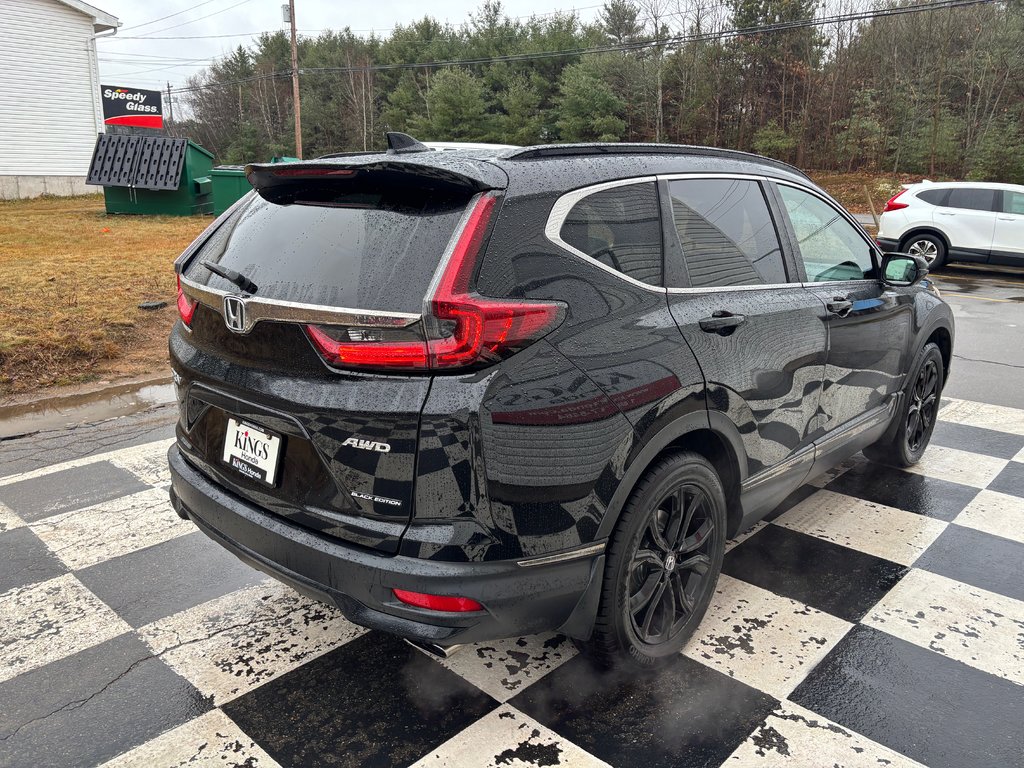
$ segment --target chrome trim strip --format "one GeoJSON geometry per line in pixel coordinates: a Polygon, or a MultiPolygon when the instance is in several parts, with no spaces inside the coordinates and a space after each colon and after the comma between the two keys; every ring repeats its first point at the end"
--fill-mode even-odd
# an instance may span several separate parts
{"type": "Polygon", "coordinates": [[[595,544],[565,552],[523,560],[517,561],[517,565],[521,567],[532,567],[567,561],[596,555],[602,553],[605,549],[606,545],[605,541],[600,543],[595,544]]]}
{"type": "Polygon", "coordinates": [[[718,173],[674,173],[672,174],[660,174],[657,176],[658,180],[669,181],[695,179],[731,179],[761,181],[768,181],[774,178],[761,174],[718,173]]]}
{"type": "Polygon", "coordinates": [[[815,457],[814,452],[816,444],[812,443],[799,450],[799,451],[776,464],[757,473],[741,483],[741,492],[746,492],[759,485],[775,478],[791,470],[809,458],[812,463],[815,457]]]}
{"type": "Polygon", "coordinates": [[[578,189],[565,193],[556,200],[549,215],[544,232],[546,237],[551,243],[626,282],[654,293],[664,294],[667,289],[641,282],[610,267],[595,259],[561,239],[560,233],[565,220],[572,209],[579,201],[593,194],[609,189],[637,184],[657,182],[658,176],[643,176],[606,182],[578,189]]]}
{"type": "Polygon", "coordinates": [[[226,292],[200,285],[180,275],[182,291],[191,298],[213,309],[223,316],[223,303],[226,296],[241,296],[245,302],[245,324],[241,333],[249,333],[256,323],[264,320],[284,322],[373,327],[404,328],[420,320],[420,315],[411,313],[331,307],[248,296],[226,292]]]}
{"type": "Polygon", "coordinates": [[[738,291],[777,290],[791,288],[807,288],[806,284],[797,282],[795,283],[771,284],[724,286],[693,287],[681,288],[671,288],[665,289],[671,294],[695,294],[724,293],[738,291]]]}
{"type": "Polygon", "coordinates": [[[896,392],[889,399],[888,403],[878,406],[872,411],[862,415],[858,420],[849,423],[839,431],[823,437],[813,444],[820,450],[829,451],[836,445],[840,445],[867,430],[891,418],[894,414],[897,401],[896,392]]]}

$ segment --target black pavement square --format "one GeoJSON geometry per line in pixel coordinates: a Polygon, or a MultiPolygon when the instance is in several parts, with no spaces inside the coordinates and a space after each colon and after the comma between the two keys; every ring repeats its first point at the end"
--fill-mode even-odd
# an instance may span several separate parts
{"type": "Polygon", "coordinates": [[[734,577],[852,622],[860,620],[903,576],[909,569],[890,561],[776,525],[768,525],[726,554],[722,572],[734,577]]]}
{"type": "Polygon", "coordinates": [[[213,704],[154,655],[136,635],[127,633],[0,684],[0,766],[75,766],[96,765],[208,711],[213,704]]]}
{"type": "Polygon", "coordinates": [[[1024,544],[973,529],[953,524],[948,527],[915,562],[913,566],[959,581],[1020,600],[1024,599],[1024,544]]]}
{"type": "Polygon", "coordinates": [[[138,627],[264,580],[264,575],[243,563],[232,554],[198,531],[97,564],[76,573],[78,579],[133,627],[138,627]]]}
{"type": "Polygon", "coordinates": [[[1005,459],[1011,459],[1024,448],[1024,436],[963,424],[940,421],[936,423],[931,439],[932,444],[953,448],[1005,459]]]}
{"type": "Polygon", "coordinates": [[[281,765],[389,766],[409,764],[425,755],[497,707],[498,703],[461,677],[396,637],[371,632],[274,680],[226,704],[222,709],[281,765]]]}
{"type": "Polygon", "coordinates": [[[0,594],[17,587],[46,580],[66,573],[68,569],[28,527],[20,527],[0,534],[0,594]]]}
{"type": "Polygon", "coordinates": [[[1011,461],[1007,465],[992,481],[988,486],[987,489],[1024,498],[1024,463],[1011,461]]]}
{"type": "Polygon", "coordinates": [[[720,766],[778,704],[776,699],[689,658],[678,656],[665,666],[645,673],[635,671],[601,672],[584,657],[578,655],[513,698],[509,703],[610,765],[641,765],[646,768],[720,766]]]}
{"type": "Polygon", "coordinates": [[[0,487],[0,501],[27,522],[33,522],[68,511],[85,508],[95,504],[145,490],[150,487],[128,472],[106,461],[101,461],[16,482],[0,487]]]}
{"type": "Polygon", "coordinates": [[[1018,766],[1024,764],[1024,741],[1021,737],[1021,725],[1024,721],[1024,695],[1020,686],[872,628],[860,624],[852,629],[788,698],[794,702],[933,768],[961,768],[965,766],[1018,766]]]}
{"type": "Polygon", "coordinates": [[[928,477],[870,462],[853,467],[826,485],[828,490],[853,496],[864,500],[897,508],[946,521],[951,521],[969,504],[978,493],[978,489],[951,482],[928,477]]]}

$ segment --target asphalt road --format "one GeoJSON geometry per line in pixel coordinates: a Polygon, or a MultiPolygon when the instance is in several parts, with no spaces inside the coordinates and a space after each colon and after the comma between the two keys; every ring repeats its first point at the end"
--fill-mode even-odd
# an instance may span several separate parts
{"type": "Polygon", "coordinates": [[[944,394],[953,397],[1024,409],[1024,269],[992,269],[963,265],[944,267],[933,275],[943,297],[952,307],[956,322],[956,336],[954,344],[954,363],[944,394]]]}

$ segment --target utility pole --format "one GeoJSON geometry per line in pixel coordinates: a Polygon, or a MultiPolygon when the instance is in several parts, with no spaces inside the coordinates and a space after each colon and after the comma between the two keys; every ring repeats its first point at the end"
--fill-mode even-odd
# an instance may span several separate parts
{"type": "Polygon", "coordinates": [[[302,159],[302,153],[301,110],[299,86],[299,77],[297,55],[295,0],[289,0],[289,8],[288,12],[291,32],[291,55],[292,77],[293,100],[295,131],[295,151],[297,158],[302,159]]]}
{"type": "Polygon", "coordinates": [[[174,119],[172,95],[171,84],[167,81],[167,101],[169,113],[168,126],[168,133],[173,134],[173,127],[174,119]]]}

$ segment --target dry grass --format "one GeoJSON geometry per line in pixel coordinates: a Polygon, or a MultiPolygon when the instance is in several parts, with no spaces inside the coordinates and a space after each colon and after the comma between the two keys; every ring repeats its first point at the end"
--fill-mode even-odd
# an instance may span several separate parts
{"type": "MultiPolygon", "coordinates": [[[[844,173],[827,171],[811,171],[807,174],[820,186],[826,190],[849,210],[854,213],[870,213],[868,202],[868,195],[879,216],[887,200],[900,190],[901,185],[920,182],[924,177],[920,175],[861,172],[844,173]]],[[[935,181],[941,180],[936,176],[935,181]]]]}
{"type": "Polygon", "coordinates": [[[44,198],[20,201],[0,201],[0,396],[52,386],[157,372],[166,367],[166,336],[176,316],[173,260],[212,219],[208,217],[106,216],[100,195],[72,198],[44,198]],[[168,301],[168,307],[157,311],[140,311],[137,304],[152,300],[168,301]]]}

